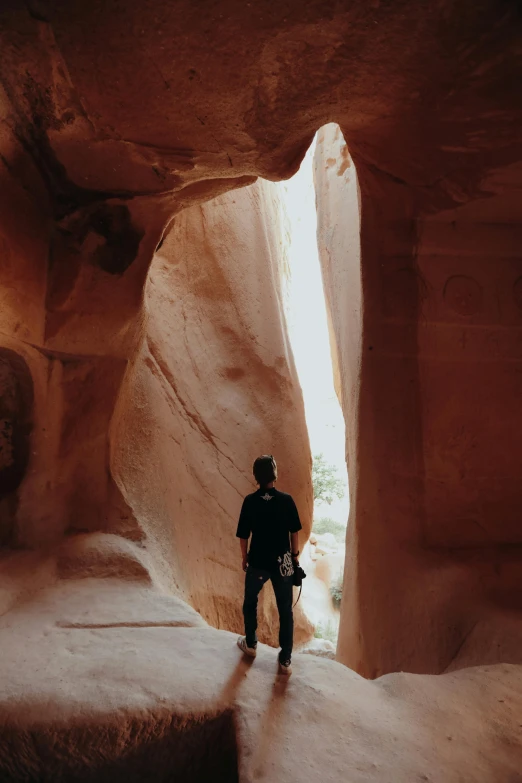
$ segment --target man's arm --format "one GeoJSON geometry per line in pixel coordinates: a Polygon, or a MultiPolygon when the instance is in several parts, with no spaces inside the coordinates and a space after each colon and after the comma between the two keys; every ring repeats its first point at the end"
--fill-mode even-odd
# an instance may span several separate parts
{"type": "Polygon", "coordinates": [[[243,502],[238,524],[236,535],[239,538],[242,558],[242,567],[245,572],[247,569],[247,557],[248,541],[251,534],[250,516],[248,508],[249,499],[247,495],[243,502]]]}
{"type": "Polygon", "coordinates": [[[290,535],[291,548],[292,558],[295,564],[298,565],[299,546],[298,533],[302,528],[297,508],[293,499],[290,495],[289,497],[288,524],[290,535]]]}
{"type": "Polygon", "coordinates": [[[298,562],[299,549],[298,532],[292,532],[290,537],[291,543],[291,549],[292,557],[295,562],[298,562]]]}
{"type": "Polygon", "coordinates": [[[242,565],[243,571],[246,571],[248,563],[247,559],[247,555],[248,539],[240,538],[240,545],[242,557],[242,565]]]}

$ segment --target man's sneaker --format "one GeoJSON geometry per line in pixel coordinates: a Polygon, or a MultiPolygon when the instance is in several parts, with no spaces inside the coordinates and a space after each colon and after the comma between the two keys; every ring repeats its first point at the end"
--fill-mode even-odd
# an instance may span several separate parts
{"type": "Polygon", "coordinates": [[[249,647],[246,641],[246,637],[239,637],[237,640],[237,644],[243,653],[253,658],[255,658],[257,654],[257,644],[253,647],[249,647]]]}
{"type": "Polygon", "coordinates": [[[288,676],[292,673],[291,663],[291,659],[283,659],[280,653],[278,658],[279,668],[279,673],[288,676]]]}

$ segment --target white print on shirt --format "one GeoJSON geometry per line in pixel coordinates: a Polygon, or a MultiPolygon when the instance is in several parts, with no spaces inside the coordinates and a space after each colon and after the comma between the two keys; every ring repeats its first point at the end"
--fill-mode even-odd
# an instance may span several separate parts
{"type": "Polygon", "coordinates": [[[294,573],[294,569],[292,560],[290,552],[286,552],[283,558],[279,557],[278,561],[280,565],[279,568],[281,576],[284,577],[292,576],[294,573]]]}
{"type": "Polygon", "coordinates": [[[271,500],[273,496],[272,496],[267,493],[263,496],[260,497],[264,500],[267,501],[271,500]]]}

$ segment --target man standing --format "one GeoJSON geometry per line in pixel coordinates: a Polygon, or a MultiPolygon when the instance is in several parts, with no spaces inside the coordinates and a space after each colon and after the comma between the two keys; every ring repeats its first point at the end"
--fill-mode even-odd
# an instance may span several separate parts
{"type": "Polygon", "coordinates": [[[280,619],[279,642],[281,649],[278,660],[280,673],[291,674],[291,659],[293,644],[293,626],[292,591],[294,568],[298,566],[298,535],[301,525],[295,502],[291,496],[275,489],[274,484],[277,478],[277,466],[272,455],[263,455],[256,459],[253,466],[253,475],[260,489],[244,498],[236,535],[240,540],[243,569],[246,573],[243,609],[246,636],[238,638],[238,646],[247,655],[255,658],[257,650],[257,610],[258,596],[266,581],[271,580],[280,619]],[[247,544],[251,535],[250,549],[247,544]]]}

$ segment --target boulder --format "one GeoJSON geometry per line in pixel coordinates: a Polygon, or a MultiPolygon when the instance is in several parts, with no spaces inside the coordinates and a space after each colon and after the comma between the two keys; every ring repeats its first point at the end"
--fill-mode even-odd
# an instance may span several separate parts
{"type": "Polygon", "coordinates": [[[332,582],[340,576],[342,578],[344,566],[344,553],[338,553],[326,554],[318,560],[315,570],[315,576],[325,583],[329,590],[332,582]]]}
{"type": "Polygon", "coordinates": [[[338,547],[338,543],[333,533],[325,533],[316,535],[316,546],[326,548],[330,550],[336,549],[338,547]]]}
{"type": "Polygon", "coordinates": [[[299,653],[303,654],[314,655],[318,657],[327,658],[331,660],[335,660],[335,652],[336,646],[330,641],[326,639],[316,639],[314,638],[308,642],[305,646],[299,649],[299,653]]]}

